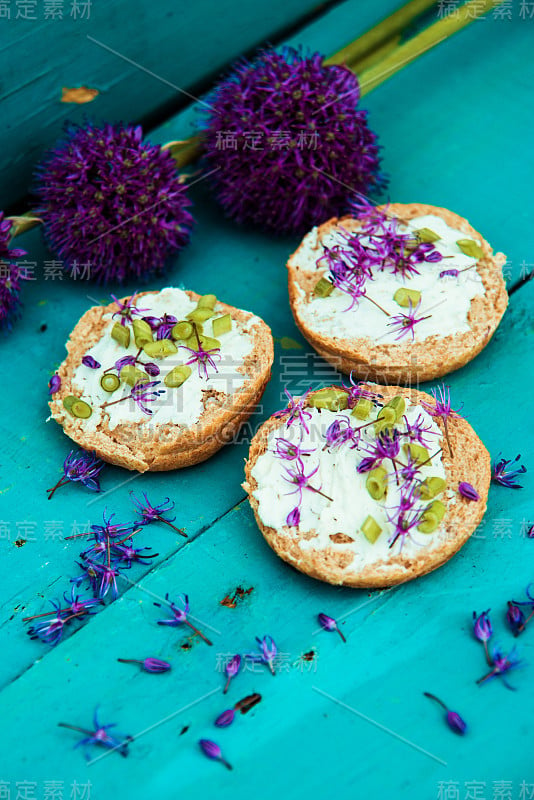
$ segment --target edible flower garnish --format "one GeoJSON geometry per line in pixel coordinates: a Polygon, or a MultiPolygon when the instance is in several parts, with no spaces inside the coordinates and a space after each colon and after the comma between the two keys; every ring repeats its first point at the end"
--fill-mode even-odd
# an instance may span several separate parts
{"type": "Polygon", "coordinates": [[[456,733],[460,735],[464,735],[466,731],[467,727],[466,723],[458,713],[450,710],[447,707],[441,700],[431,693],[426,692],[422,693],[427,697],[438,703],[446,712],[445,717],[446,722],[451,729],[456,733]]]}
{"type": "MultiPolygon", "coordinates": [[[[189,610],[189,605],[188,596],[184,594],[178,595],[178,601],[182,607],[180,608],[173,602],[169,601],[169,596],[167,592],[165,599],[173,615],[171,619],[158,620],[158,625],[175,627],[184,624],[188,626],[205,641],[209,646],[213,643],[191,623],[188,618],[189,610]]],[[[154,603],[154,606],[161,607],[161,603],[154,603]]]]}
{"type": "Polygon", "coordinates": [[[515,481],[518,475],[526,473],[527,469],[523,464],[514,469],[508,469],[508,465],[517,463],[521,457],[519,453],[514,460],[508,460],[501,458],[492,465],[492,479],[494,482],[506,487],[514,489],[523,488],[523,487],[515,481]]]}
{"type": "MultiPolygon", "coordinates": [[[[128,744],[132,741],[132,737],[128,736],[123,739],[120,739],[108,733],[109,729],[115,727],[115,724],[110,724],[102,725],[98,719],[98,707],[93,714],[93,722],[94,730],[90,730],[62,722],[57,724],[60,727],[67,728],[84,734],[84,738],[75,745],[75,749],[79,747],[87,748],[88,745],[93,745],[111,750],[116,750],[121,756],[126,757],[128,754],[128,744]]],[[[91,757],[86,748],[86,757],[89,761],[91,757]]]]}
{"type": "Polygon", "coordinates": [[[48,499],[51,499],[57,489],[61,486],[63,486],[70,482],[79,482],[91,491],[100,492],[100,486],[98,476],[105,465],[103,461],[97,457],[95,453],[89,453],[82,450],[76,451],[71,451],[64,461],[63,468],[63,475],[53,488],[47,490],[48,494],[48,499]]]}
{"type": "Polygon", "coordinates": [[[321,612],[318,615],[318,619],[319,623],[323,629],[330,632],[335,630],[339,635],[344,643],[346,642],[346,638],[338,626],[338,624],[335,619],[321,612]]]}

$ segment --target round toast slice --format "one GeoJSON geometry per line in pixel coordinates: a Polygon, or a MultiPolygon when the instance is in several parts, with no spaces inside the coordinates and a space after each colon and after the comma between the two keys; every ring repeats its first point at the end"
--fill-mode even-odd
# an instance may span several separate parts
{"type": "Polygon", "coordinates": [[[225,325],[232,328],[219,335],[220,348],[215,349],[212,317],[197,326],[202,339],[174,340],[175,353],[161,357],[150,357],[134,344],[132,320],[127,318],[124,327],[130,329],[130,344],[126,348],[110,336],[113,326],[121,319],[120,306],[130,303],[143,311],[134,311],[133,320],[160,318],[165,313],[183,321],[195,309],[202,297],[194,292],[169,287],[158,292],[144,292],[109,304],[90,308],[77,323],[66,345],[68,355],[59,368],[60,388],[50,399],[51,415],[75,443],[110,463],[138,472],[171,470],[194,465],[207,459],[235,437],[240,427],[256,407],[270,378],[273,355],[273,341],[270,329],[258,316],[217,301],[213,309],[213,318],[227,317],[225,325]],[[104,391],[99,382],[104,373],[122,375],[114,365],[119,358],[127,355],[140,358],[134,366],[142,371],[147,363],[148,399],[136,403],[130,396],[136,385],[122,380],[117,390],[111,393],[104,391]],[[185,366],[191,373],[181,386],[166,386],[166,377],[174,367],[185,366]],[[93,411],[87,419],[74,416],[68,408],[74,397],[84,401],[93,411]],[[198,352],[199,341],[205,341],[212,363],[207,362],[206,378],[202,362],[189,360],[198,352]],[[94,369],[81,362],[88,355],[100,366],[94,369]]]}
{"type": "Polygon", "coordinates": [[[366,419],[352,415],[363,404],[355,400],[355,391],[338,386],[312,392],[291,403],[289,408],[266,420],[252,440],[243,484],[259,527],[268,544],[284,560],[306,575],[332,584],[358,588],[381,588],[400,584],[430,572],[445,564],[468,540],[481,521],[485,512],[491,475],[490,455],[468,422],[453,411],[446,419],[436,415],[436,398],[415,389],[367,384],[358,386],[358,395],[372,407],[366,419]],[[362,460],[372,458],[378,440],[389,447],[397,438],[400,452],[393,459],[385,458],[371,468],[362,460]],[[374,421],[390,407],[405,413],[390,427],[376,433],[374,421]],[[427,464],[424,450],[414,449],[419,467],[408,481],[403,470],[413,462],[404,445],[420,445],[423,441],[431,460],[427,464]],[[377,477],[388,487],[383,497],[371,496],[366,482],[377,477]],[[468,500],[457,490],[462,481],[472,484],[480,499],[468,500]],[[334,396],[334,406],[317,408],[325,394],[334,396]],[[300,492],[294,477],[302,474],[307,478],[300,492]],[[299,447],[300,463],[291,457],[299,447]],[[414,432],[420,434],[420,440],[412,438],[414,432]],[[302,413],[308,432],[302,426],[302,413]]]}
{"type": "MultiPolygon", "coordinates": [[[[287,262],[289,299],[295,321],[304,336],[318,353],[342,372],[384,384],[431,380],[464,366],[489,343],[507,307],[508,298],[502,272],[506,257],[501,253],[494,254],[490,244],[462,217],[446,209],[418,203],[406,204],[394,203],[377,208],[390,220],[398,220],[399,231],[409,236],[423,236],[443,258],[439,261],[425,261],[415,265],[417,272],[393,274],[390,268],[374,268],[365,285],[365,297],[358,297],[355,302],[336,285],[332,291],[328,257],[324,254],[337,246],[346,249],[349,235],[362,236],[362,221],[352,217],[334,218],[309,232],[287,262]],[[399,305],[394,298],[398,289],[411,289],[420,295],[420,305],[399,305]],[[410,313],[417,323],[403,327],[410,313]],[[316,293],[326,289],[329,294],[325,297],[316,293]],[[437,239],[432,235],[432,228],[438,228],[437,239]]],[[[353,253],[354,262],[363,263],[353,253]]]]}

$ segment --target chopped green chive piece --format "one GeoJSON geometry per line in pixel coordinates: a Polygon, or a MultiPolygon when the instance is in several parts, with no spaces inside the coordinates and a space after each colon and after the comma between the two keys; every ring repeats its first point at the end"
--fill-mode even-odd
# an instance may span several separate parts
{"type": "Polygon", "coordinates": [[[377,501],[383,498],[387,492],[388,481],[387,480],[387,471],[382,467],[377,467],[369,472],[366,479],[366,488],[372,498],[377,501]]]}
{"type": "Polygon", "coordinates": [[[207,308],[213,310],[215,305],[217,301],[216,295],[212,294],[207,294],[200,297],[197,303],[197,308],[207,308]]]}
{"type": "Polygon", "coordinates": [[[214,336],[217,337],[232,330],[232,319],[230,314],[225,314],[225,315],[212,320],[212,327],[214,336]]]}
{"type": "Polygon", "coordinates": [[[137,368],[131,364],[126,364],[120,371],[120,378],[122,382],[124,382],[133,387],[136,383],[143,382],[149,382],[150,378],[145,372],[137,368]]]}
{"type": "Polygon", "coordinates": [[[351,415],[357,418],[357,419],[364,420],[368,418],[370,414],[373,407],[373,404],[371,400],[364,398],[359,398],[352,410],[351,415]]]}
{"type": "Polygon", "coordinates": [[[181,386],[189,377],[192,371],[188,365],[183,365],[173,368],[164,379],[165,385],[170,388],[176,388],[181,386]]]}
{"type": "MultiPolygon", "coordinates": [[[[180,321],[172,328],[171,333],[173,339],[184,340],[189,339],[193,335],[194,331],[192,323],[187,321],[180,321]]],[[[198,323],[197,328],[198,330],[198,323]]]]}
{"type": "Polygon", "coordinates": [[[436,530],[445,515],[446,509],[445,505],[440,500],[435,500],[424,510],[421,521],[417,528],[421,533],[431,533],[436,530]]]}
{"type": "Polygon", "coordinates": [[[420,485],[418,489],[418,493],[421,499],[426,500],[430,500],[445,490],[447,483],[442,477],[434,476],[425,479],[420,485]]]}
{"type": "Polygon", "coordinates": [[[117,321],[113,326],[111,332],[111,337],[126,349],[130,343],[130,330],[127,326],[122,325],[117,321]]]}
{"type": "Polygon", "coordinates": [[[436,242],[442,238],[432,230],[426,227],[414,231],[415,235],[420,242],[431,243],[436,242]]]}
{"type": "Polygon", "coordinates": [[[86,419],[90,417],[92,413],[92,409],[90,405],[84,401],[80,399],[76,399],[72,404],[70,408],[70,412],[74,417],[79,418],[86,419]]]}
{"type": "Polygon", "coordinates": [[[314,287],[314,294],[319,297],[325,297],[329,296],[332,292],[334,288],[333,284],[330,281],[323,277],[321,277],[314,287]]]}
{"type": "Polygon", "coordinates": [[[103,390],[110,393],[115,391],[120,385],[120,380],[118,376],[113,373],[107,373],[102,376],[100,380],[100,384],[103,390]]]}
{"type": "Polygon", "coordinates": [[[146,321],[137,319],[132,321],[133,332],[136,346],[139,348],[143,347],[145,343],[153,341],[153,335],[151,327],[146,321]]]}
{"type": "Polygon", "coordinates": [[[308,404],[313,407],[318,408],[322,408],[335,411],[346,409],[348,405],[348,395],[346,391],[335,388],[326,388],[318,391],[309,397],[308,404]]]}
{"type": "Polygon", "coordinates": [[[483,258],[484,254],[482,249],[477,242],[471,239],[462,239],[456,241],[456,244],[465,255],[475,258],[478,260],[483,258]]]}
{"type": "MultiPolygon", "coordinates": [[[[206,336],[202,334],[199,334],[199,338],[201,346],[205,350],[220,349],[221,345],[219,340],[215,338],[206,336]]],[[[198,349],[198,343],[197,338],[194,334],[192,337],[185,342],[185,346],[191,349],[196,350],[198,349]]],[[[198,325],[197,328],[198,331],[198,325]]]]}
{"type": "Polygon", "coordinates": [[[412,307],[416,306],[420,300],[421,294],[419,291],[410,289],[403,288],[399,288],[395,293],[393,297],[394,301],[401,307],[409,307],[411,302],[412,307]]]}
{"type": "Polygon", "coordinates": [[[390,408],[394,410],[396,417],[396,421],[400,420],[404,414],[406,409],[406,404],[405,400],[402,396],[398,395],[390,400],[386,405],[385,408],[390,408]]]}
{"type": "Polygon", "coordinates": [[[395,409],[391,407],[385,406],[379,411],[374,426],[374,430],[376,434],[387,428],[392,428],[397,420],[397,415],[395,409]]]}
{"type": "Polygon", "coordinates": [[[382,531],[381,527],[371,515],[368,515],[361,526],[361,530],[364,535],[371,544],[375,543],[382,531]]]}
{"type": "Polygon", "coordinates": [[[151,358],[164,358],[177,352],[177,348],[173,341],[169,339],[163,339],[153,342],[147,342],[143,347],[144,352],[151,358]]]}
{"type": "Polygon", "coordinates": [[[421,445],[413,443],[408,444],[404,444],[403,449],[405,453],[410,453],[412,457],[417,463],[421,464],[425,463],[425,466],[431,464],[430,454],[426,448],[421,445]]]}
{"type": "Polygon", "coordinates": [[[69,396],[64,397],[62,401],[63,405],[66,410],[70,412],[73,403],[79,399],[77,396],[71,395],[67,395],[69,396]]]}
{"type": "Polygon", "coordinates": [[[197,323],[201,323],[206,321],[215,315],[216,312],[209,308],[204,307],[200,307],[195,309],[191,312],[187,314],[187,319],[193,322],[197,323]]]}

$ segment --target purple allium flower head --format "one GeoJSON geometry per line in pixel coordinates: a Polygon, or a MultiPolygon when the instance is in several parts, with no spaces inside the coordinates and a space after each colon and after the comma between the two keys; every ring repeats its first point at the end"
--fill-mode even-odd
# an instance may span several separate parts
{"type": "Polygon", "coordinates": [[[82,450],[76,451],[71,451],[65,460],[63,466],[63,475],[55,486],[46,491],[49,493],[48,499],[51,499],[56,490],[61,486],[71,482],[79,482],[92,491],[99,492],[100,488],[98,476],[104,466],[104,462],[95,455],[82,450]]]}
{"type": "Polygon", "coordinates": [[[216,727],[222,728],[227,727],[233,723],[235,717],[235,713],[234,709],[229,709],[222,712],[216,719],[214,723],[216,727]]]}
{"type": "Polygon", "coordinates": [[[487,642],[491,637],[493,633],[493,629],[489,615],[490,608],[477,616],[476,612],[473,612],[473,631],[476,639],[482,642],[487,642]]]}
{"type": "Polygon", "coordinates": [[[171,666],[168,662],[152,657],[148,657],[143,660],[133,659],[126,659],[118,658],[117,661],[124,663],[134,663],[139,664],[142,670],[148,673],[160,674],[171,670],[171,666]]]}
{"type": "Polygon", "coordinates": [[[346,638],[340,629],[335,619],[323,613],[318,613],[318,619],[319,623],[323,629],[330,632],[333,631],[337,631],[341,638],[343,642],[346,642],[346,638]]]}
{"type": "Polygon", "coordinates": [[[20,297],[20,282],[28,277],[23,270],[14,264],[14,259],[26,255],[26,251],[18,248],[10,248],[9,244],[12,224],[11,220],[5,218],[4,212],[0,210],[0,330],[11,330],[13,323],[20,315],[21,306],[20,297]]]}
{"type": "Polygon", "coordinates": [[[415,326],[432,315],[428,315],[417,317],[420,309],[420,301],[414,308],[410,300],[408,313],[400,313],[396,315],[392,315],[388,324],[398,335],[394,338],[398,340],[409,334],[414,342],[415,336],[415,326]]]}
{"type": "Polygon", "coordinates": [[[150,502],[145,492],[143,492],[144,502],[130,491],[130,497],[135,509],[135,513],[139,515],[139,525],[147,525],[155,521],[163,522],[183,536],[187,538],[187,534],[181,529],[172,524],[177,517],[169,518],[164,515],[172,511],[175,505],[168,496],[159,504],[155,505],[150,502]]]}
{"type": "Polygon", "coordinates": [[[439,273],[439,278],[450,277],[458,277],[460,272],[460,270],[452,268],[450,269],[444,270],[439,273]]]}
{"type": "Polygon", "coordinates": [[[199,745],[204,754],[210,759],[220,761],[227,769],[231,770],[232,766],[222,757],[222,753],[221,749],[215,742],[204,739],[199,740],[199,745]]]}
{"type": "Polygon", "coordinates": [[[478,492],[469,482],[460,482],[458,486],[458,490],[461,495],[468,500],[473,501],[477,501],[481,498],[478,492]]]}
{"type": "Polygon", "coordinates": [[[140,126],[106,124],[99,127],[68,124],[64,136],[47,155],[37,170],[36,191],[40,201],[38,212],[43,219],[45,238],[52,251],[64,261],[67,271],[74,277],[84,265],[89,265],[89,276],[101,284],[111,281],[122,282],[131,278],[144,281],[163,269],[169,256],[188,244],[193,219],[187,209],[190,204],[186,188],[182,183],[171,154],[157,146],[143,142],[143,134],[140,126]]]}
{"type": "Polygon", "coordinates": [[[508,469],[508,465],[517,463],[521,457],[519,453],[514,460],[508,460],[501,458],[492,465],[492,479],[494,482],[506,487],[515,489],[523,487],[515,481],[518,475],[526,473],[527,469],[523,464],[514,469],[508,469]]]}
{"type": "Polygon", "coordinates": [[[290,427],[295,421],[309,434],[306,420],[311,419],[311,413],[305,409],[307,399],[311,389],[308,389],[302,397],[293,397],[286,388],[284,392],[288,398],[288,404],[286,408],[275,412],[272,416],[276,418],[284,417],[288,414],[286,421],[286,427],[290,427]]]}
{"type": "Polygon", "coordinates": [[[242,660],[240,655],[236,653],[229,661],[226,666],[225,671],[227,676],[227,680],[222,694],[226,694],[230,685],[232,678],[236,676],[240,669],[242,660]]]}
{"type": "Polygon", "coordinates": [[[259,653],[254,653],[248,654],[245,656],[254,662],[260,662],[266,664],[269,668],[273,676],[275,675],[274,661],[277,654],[277,648],[276,644],[271,636],[267,635],[262,638],[256,637],[259,648],[259,653]]]}
{"type": "Polygon", "coordinates": [[[50,378],[49,385],[49,395],[51,396],[59,391],[61,387],[61,379],[59,375],[55,374],[50,378]]]}
{"type": "Polygon", "coordinates": [[[506,620],[509,627],[516,637],[521,633],[522,633],[525,627],[525,615],[520,606],[512,601],[508,601],[507,605],[506,620]]]}
{"type": "Polygon", "coordinates": [[[286,524],[290,527],[295,527],[299,525],[301,515],[299,506],[295,506],[288,514],[286,518],[286,524]]]}
{"type": "Polygon", "coordinates": [[[81,363],[91,369],[99,369],[102,365],[95,359],[91,355],[86,355],[82,357],[81,363]]]}
{"type": "Polygon", "coordinates": [[[210,110],[206,112],[202,128],[207,165],[214,172],[211,179],[216,196],[228,215],[240,223],[251,222],[280,233],[304,231],[333,216],[340,216],[348,207],[348,200],[355,190],[366,193],[382,187],[384,181],[379,172],[378,147],[375,134],[368,127],[366,111],[356,110],[360,94],[357,77],[345,66],[326,66],[320,53],[305,55],[299,50],[285,46],[280,52],[269,49],[260,52],[253,62],[242,60],[208,97],[210,110]],[[251,131],[262,141],[251,144],[251,131]]]}
{"type": "MultiPolygon", "coordinates": [[[[128,744],[132,741],[132,737],[127,737],[120,739],[108,733],[109,729],[115,727],[115,724],[111,724],[101,725],[98,720],[98,708],[94,711],[93,721],[94,731],[65,723],[58,723],[58,726],[70,729],[84,734],[84,738],[75,746],[75,749],[80,746],[85,748],[89,745],[99,746],[111,750],[116,750],[121,756],[126,757],[128,754],[128,744]]],[[[90,760],[90,754],[86,751],[86,758],[90,760]]]]}
{"type": "Polygon", "coordinates": [[[422,693],[427,697],[438,703],[445,711],[445,720],[448,726],[456,733],[463,736],[466,732],[467,726],[465,722],[457,712],[449,710],[445,704],[436,696],[427,692],[422,693]]]}

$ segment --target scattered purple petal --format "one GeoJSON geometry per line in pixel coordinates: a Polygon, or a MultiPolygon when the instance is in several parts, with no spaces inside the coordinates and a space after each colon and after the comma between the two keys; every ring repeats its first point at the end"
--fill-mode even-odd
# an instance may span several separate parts
{"type": "Polygon", "coordinates": [[[99,369],[101,366],[100,362],[99,362],[90,355],[86,355],[82,357],[81,363],[91,369],[99,369]]]}
{"type": "Polygon", "coordinates": [[[222,756],[222,752],[220,747],[214,742],[210,740],[202,739],[198,741],[201,749],[208,758],[219,761],[228,769],[231,771],[232,767],[222,756]]]}
{"type": "Polygon", "coordinates": [[[526,473],[527,469],[525,465],[520,465],[516,468],[512,469],[508,469],[508,465],[517,463],[521,457],[519,453],[514,460],[507,460],[502,458],[492,465],[492,480],[497,483],[507,488],[518,489],[524,487],[516,482],[517,476],[526,473]]]}
{"type": "Polygon", "coordinates": [[[481,498],[478,492],[469,482],[460,482],[458,486],[458,490],[461,495],[466,499],[472,501],[477,501],[481,498]]]}

